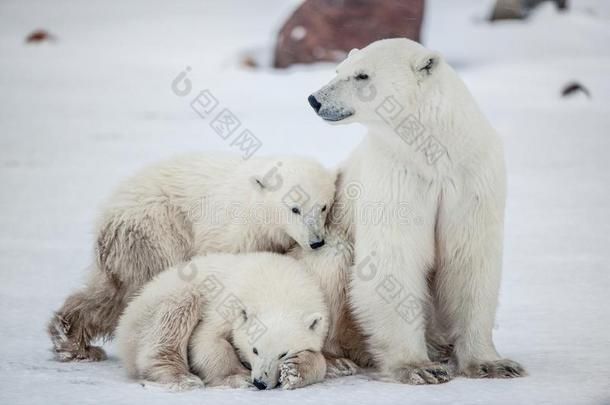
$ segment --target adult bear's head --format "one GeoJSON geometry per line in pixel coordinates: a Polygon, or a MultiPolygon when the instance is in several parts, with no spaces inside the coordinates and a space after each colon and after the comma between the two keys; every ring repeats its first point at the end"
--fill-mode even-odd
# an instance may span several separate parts
{"type": "Polygon", "coordinates": [[[428,50],[416,42],[403,38],[376,41],[361,50],[353,49],[345,60],[337,66],[337,76],[321,89],[309,96],[309,103],[320,117],[331,123],[348,123],[357,122],[369,127],[380,125],[395,125],[389,121],[393,115],[399,116],[401,112],[408,114],[417,114],[422,98],[427,97],[430,90],[437,88],[439,72],[445,66],[439,53],[428,50]]]}

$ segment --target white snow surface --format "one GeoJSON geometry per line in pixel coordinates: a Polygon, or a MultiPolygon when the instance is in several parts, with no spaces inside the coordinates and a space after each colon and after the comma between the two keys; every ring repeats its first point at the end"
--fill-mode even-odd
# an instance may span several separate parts
{"type": "Polygon", "coordinates": [[[525,365],[531,375],[517,380],[479,380],[460,378],[439,386],[414,386],[377,382],[361,376],[332,380],[297,391],[206,389],[179,394],[128,379],[109,342],[105,346],[111,359],[98,363],[65,363],[54,362],[45,328],[50,315],[83,280],[91,256],[93,219],[100,205],[119,181],[141,166],[179,152],[195,150],[235,150],[210,129],[209,122],[193,112],[188,103],[199,90],[208,89],[263,142],[260,154],[291,153],[314,155],[328,165],[337,165],[362,138],[362,126],[331,127],[315,116],[305,98],[333,76],[333,65],[299,66],[283,71],[244,68],[237,62],[244,49],[267,49],[283,19],[298,4],[294,0],[158,1],[3,0],[0,9],[0,404],[176,403],[237,404],[313,403],[318,404],[530,403],[569,404],[610,403],[610,213],[610,1],[575,0],[569,13],[558,14],[551,4],[539,8],[529,20],[489,24],[483,20],[491,7],[490,0],[428,0],[423,42],[444,54],[459,72],[505,141],[509,180],[503,284],[494,336],[500,353],[525,365]],[[194,93],[187,97],[176,96],[170,89],[171,80],[188,65],[194,93]],[[568,99],[559,97],[561,86],[574,79],[588,87],[593,98],[576,95],[568,99]],[[54,42],[26,46],[24,37],[36,28],[45,28],[57,37],[54,42]]]}

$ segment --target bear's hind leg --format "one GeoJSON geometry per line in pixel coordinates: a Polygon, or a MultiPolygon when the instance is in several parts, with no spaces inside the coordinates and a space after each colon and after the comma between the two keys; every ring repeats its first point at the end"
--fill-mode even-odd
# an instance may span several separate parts
{"type": "Polygon", "coordinates": [[[99,337],[110,338],[118,322],[119,317],[132,294],[138,291],[142,285],[167,268],[192,257],[192,231],[186,216],[177,209],[163,205],[149,207],[134,213],[126,212],[122,215],[108,218],[101,228],[97,238],[95,250],[96,263],[87,286],[82,290],[68,297],[60,310],[55,313],[49,324],[48,329],[57,359],[61,361],[97,361],[105,359],[105,352],[99,347],[91,346],[91,342],[99,337]]]}
{"type": "Polygon", "coordinates": [[[192,370],[203,380],[210,386],[228,386],[234,388],[245,388],[251,386],[251,374],[242,364],[236,353],[235,349],[225,336],[219,336],[217,330],[205,325],[205,321],[200,323],[193,333],[189,346],[189,359],[192,370]]]}
{"type": "Polygon", "coordinates": [[[82,290],[68,297],[61,308],[54,314],[48,325],[48,332],[51,338],[56,358],[60,361],[100,361],[105,359],[106,355],[102,348],[90,345],[92,341],[99,337],[109,337],[113,331],[124,306],[125,292],[121,287],[102,279],[90,283],[82,290]]]}

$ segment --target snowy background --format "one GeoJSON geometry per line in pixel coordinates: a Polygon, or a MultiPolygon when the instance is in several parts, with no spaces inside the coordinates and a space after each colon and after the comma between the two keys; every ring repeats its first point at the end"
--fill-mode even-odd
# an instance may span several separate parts
{"type": "Polygon", "coordinates": [[[264,143],[259,154],[292,153],[315,155],[328,166],[338,164],[359,141],[364,131],[360,126],[331,127],[314,115],[305,98],[334,75],[330,64],[279,70],[242,68],[238,62],[244,51],[253,49],[264,55],[283,20],[298,2],[294,0],[153,1],[1,0],[0,7],[0,404],[41,403],[248,403],[385,404],[396,403],[610,403],[610,156],[610,1],[573,0],[570,12],[559,15],[550,4],[537,10],[529,20],[489,24],[483,20],[491,8],[491,1],[428,0],[423,40],[427,46],[439,51],[455,66],[505,141],[509,178],[504,277],[494,339],[501,353],[524,364],[531,376],[516,380],[473,380],[458,378],[441,386],[411,386],[370,381],[363,377],[349,377],[290,392],[216,389],[176,394],[128,380],[108,343],[108,362],[64,364],[53,361],[44,326],[66,295],[78,287],[91,256],[93,218],[99,206],[119,181],[141,166],[179,152],[201,149],[232,150],[231,146],[216,135],[205,121],[189,108],[190,97],[177,97],[170,89],[171,81],[188,65],[194,92],[207,88],[264,143]],[[574,79],[587,86],[593,96],[559,97],[562,86],[574,79]],[[57,36],[54,42],[25,45],[25,36],[40,27],[57,36]]]}

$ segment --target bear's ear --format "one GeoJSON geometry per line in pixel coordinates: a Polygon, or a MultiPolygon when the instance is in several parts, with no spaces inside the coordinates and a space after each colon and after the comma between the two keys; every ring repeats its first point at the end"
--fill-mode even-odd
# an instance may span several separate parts
{"type": "Polygon", "coordinates": [[[436,71],[440,63],[442,57],[438,52],[428,51],[418,58],[413,65],[413,69],[416,76],[421,80],[433,75],[436,71]]]}
{"type": "Polygon", "coordinates": [[[248,320],[248,315],[246,311],[246,310],[241,309],[243,310],[240,313],[240,314],[237,319],[240,324],[241,325],[245,324],[248,320]]]}
{"type": "Polygon", "coordinates": [[[250,178],[250,181],[252,185],[256,190],[261,191],[265,189],[266,187],[264,183],[264,181],[262,177],[254,176],[250,178]]]}
{"type": "Polygon", "coordinates": [[[242,310],[233,318],[232,323],[233,327],[236,329],[242,328],[248,321],[249,316],[245,310],[242,310]]]}
{"type": "Polygon", "coordinates": [[[323,318],[323,314],[317,312],[307,316],[305,319],[305,323],[307,328],[312,331],[316,331],[320,326],[322,322],[323,318]]]}
{"type": "Polygon", "coordinates": [[[348,56],[348,58],[352,56],[358,52],[360,50],[357,48],[353,48],[353,49],[349,51],[348,56]]]}

